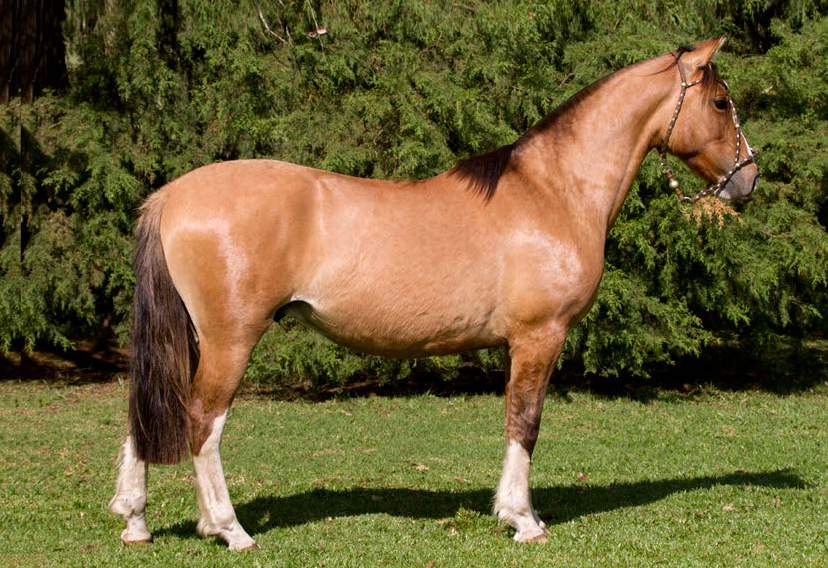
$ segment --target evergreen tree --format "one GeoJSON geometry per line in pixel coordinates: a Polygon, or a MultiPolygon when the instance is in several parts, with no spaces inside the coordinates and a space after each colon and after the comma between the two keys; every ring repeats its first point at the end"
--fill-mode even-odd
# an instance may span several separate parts
{"type": "MultiPolygon", "coordinates": [[[[129,317],[131,233],[140,199],[174,178],[209,162],[247,157],[275,158],[354,175],[387,178],[420,178],[444,171],[457,159],[509,143],[561,102],[599,77],[641,59],[720,34],[730,36],[719,65],[729,81],[749,140],[759,150],[762,181],[754,199],[734,215],[709,215],[678,205],[659,175],[656,160],[647,159],[607,243],[607,269],[596,305],[570,338],[566,356],[580,358],[589,372],[645,374],[652,364],[699,353],[705,344],[729,339],[771,348],[779,338],[803,339],[826,331],[828,256],[826,185],[828,178],[828,4],[820,0],[791,3],[710,0],[583,2],[579,0],[486,2],[367,1],[287,2],[211,0],[68,0],[63,23],[69,88],[28,102],[16,97],[0,107],[0,199],[3,232],[0,253],[0,347],[50,345],[70,348],[72,340],[115,332],[122,338],[129,317]],[[19,220],[24,213],[32,218],[22,259],[19,220]],[[22,137],[30,143],[28,166],[19,167],[22,137]]],[[[357,357],[290,324],[271,331],[254,358],[253,375],[343,383],[358,375],[404,376],[414,363],[357,357]]],[[[497,365],[497,355],[483,353],[418,362],[446,374],[464,364],[497,365]]]]}

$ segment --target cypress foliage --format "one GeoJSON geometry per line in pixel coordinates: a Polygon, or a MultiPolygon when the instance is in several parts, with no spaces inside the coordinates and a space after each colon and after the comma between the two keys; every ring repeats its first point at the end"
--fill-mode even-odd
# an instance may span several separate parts
{"type": "MultiPolygon", "coordinates": [[[[828,178],[828,4],[821,0],[786,3],[712,0],[589,2],[578,0],[535,2],[320,1],[284,2],[212,0],[68,0],[65,32],[69,89],[24,104],[18,98],[0,106],[0,231],[0,349],[43,346],[70,348],[73,340],[114,332],[125,339],[133,281],[129,264],[136,208],[144,196],[183,173],[213,161],[252,157],[276,158],[354,175],[387,178],[421,178],[449,168],[455,160],[507,144],[580,88],[616,69],[683,44],[726,33],[730,40],[718,61],[732,88],[749,141],[761,151],[762,182],[755,198],[734,217],[695,217],[678,205],[659,175],[655,158],[647,159],[607,243],[607,269],[595,307],[570,337],[565,356],[581,358],[587,372],[646,374],[651,364],[699,353],[705,344],[727,337],[767,349],[781,338],[801,339],[826,332],[828,265],[826,186],[828,178]],[[29,219],[26,233],[21,235],[19,219],[29,219]]],[[[255,355],[251,372],[256,378],[341,383],[367,373],[391,380],[407,375],[415,363],[358,357],[289,323],[273,328],[255,355]]],[[[496,353],[418,361],[438,373],[453,373],[461,364],[498,365],[496,353]]]]}

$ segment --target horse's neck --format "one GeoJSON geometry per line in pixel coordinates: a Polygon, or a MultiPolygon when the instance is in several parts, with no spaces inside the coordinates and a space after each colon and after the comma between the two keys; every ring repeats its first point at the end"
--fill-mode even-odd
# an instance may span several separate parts
{"type": "Polygon", "coordinates": [[[555,125],[534,135],[530,146],[545,162],[541,175],[547,177],[543,181],[551,192],[569,194],[580,209],[608,231],[618,214],[643,160],[658,138],[658,134],[669,118],[666,114],[673,89],[671,72],[655,75],[650,71],[664,69],[660,58],[620,71],[608,79],[587,97],[559,118],[555,125]]]}

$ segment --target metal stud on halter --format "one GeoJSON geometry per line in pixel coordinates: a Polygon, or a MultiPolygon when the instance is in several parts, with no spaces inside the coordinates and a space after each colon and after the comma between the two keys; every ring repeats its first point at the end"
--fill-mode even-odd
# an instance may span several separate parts
{"type": "Polygon", "coordinates": [[[727,101],[731,111],[731,115],[736,134],[735,156],[733,166],[725,175],[716,182],[701,190],[691,197],[684,194],[667,160],[668,144],[679,114],[682,108],[687,89],[703,82],[703,78],[687,83],[684,71],[679,62],[682,54],[681,50],[675,57],[681,80],[679,97],[676,106],[669,123],[663,143],[658,149],[663,173],[668,180],[669,187],[674,190],[680,202],[687,203],[694,203],[704,197],[715,194],[723,188],[738,171],[750,164],[755,162],[755,153],[745,141],[746,157],[740,161],[741,143],[744,136],[732,99],[728,96],[727,101]]]}

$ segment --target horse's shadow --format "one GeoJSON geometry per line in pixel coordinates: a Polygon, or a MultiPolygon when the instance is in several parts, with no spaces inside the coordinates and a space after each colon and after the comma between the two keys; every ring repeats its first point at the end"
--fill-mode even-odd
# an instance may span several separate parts
{"type": "MultiPolygon", "coordinates": [[[[420,489],[368,487],[336,490],[318,489],[288,496],[261,496],[238,506],[236,510],[240,523],[253,535],[266,532],[273,528],[296,526],[328,518],[345,517],[369,514],[384,514],[414,518],[436,519],[452,517],[462,508],[487,514],[491,511],[492,490],[486,489],[432,491],[420,489]]],[[[782,489],[803,489],[809,485],[790,469],[764,472],[735,472],[722,475],[642,481],[601,486],[583,484],[534,488],[533,501],[541,517],[550,525],[562,523],[588,515],[652,503],[676,493],[709,489],[715,486],[755,486],[782,489]]],[[[179,536],[195,536],[195,522],[186,521],[161,529],[157,534],[171,534],[179,536]]]]}

